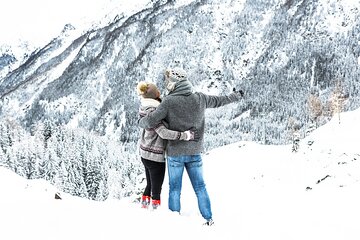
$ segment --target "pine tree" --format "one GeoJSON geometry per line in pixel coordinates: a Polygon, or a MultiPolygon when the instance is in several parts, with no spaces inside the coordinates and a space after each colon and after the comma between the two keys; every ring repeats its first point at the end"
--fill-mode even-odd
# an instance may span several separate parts
{"type": "Polygon", "coordinates": [[[299,148],[300,136],[300,124],[296,122],[296,120],[292,117],[290,117],[288,121],[288,127],[290,130],[290,136],[292,144],[292,152],[297,152],[299,148]]]}
{"type": "MultiPolygon", "coordinates": [[[[42,168],[44,172],[44,179],[52,183],[53,184],[55,184],[56,180],[55,179],[57,176],[60,169],[62,153],[61,149],[60,152],[58,148],[60,146],[58,140],[57,142],[57,138],[52,138],[48,140],[46,149],[43,141],[41,145],[43,148],[43,155],[42,168]]],[[[43,137],[42,133],[39,137],[43,137]]]]}
{"type": "Polygon", "coordinates": [[[9,150],[9,145],[7,135],[7,130],[6,126],[2,120],[0,123],[0,166],[8,166],[9,156],[8,152],[9,150]]]}

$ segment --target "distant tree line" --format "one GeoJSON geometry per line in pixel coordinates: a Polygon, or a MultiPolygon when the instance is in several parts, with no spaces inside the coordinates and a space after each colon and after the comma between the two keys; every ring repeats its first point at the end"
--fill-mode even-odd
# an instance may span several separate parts
{"type": "Polygon", "coordinates": [[[4,166],[27,179],[45,179],[62,191],[77,196],[100,201],[110,198],[119,198],[139,195],[142,190],[140,187],[143,180],[143,170],[142,166],[137,158],[137,154],[134,149],[127,149],[122,145],[116,142],[85,131],[80,129],[70,129],[63,126],[56,126],[50,121],[46,121],[33,126],[30,133],[25,131],[17,122],[9,119],[0,120],[0,166],[4,166]]]}

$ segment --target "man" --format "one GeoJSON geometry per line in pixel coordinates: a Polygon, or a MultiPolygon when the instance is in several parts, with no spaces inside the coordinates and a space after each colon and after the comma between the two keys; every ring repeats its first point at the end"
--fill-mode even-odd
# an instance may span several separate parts
{"type": "Polygon", "coordinates": [[[185,131],[194,127],[199,137],[199,141],[169,141],[166,148],[167,154],[169,185],[169,209],[180,213],[181,206],[180,199],[182,184],[182,176],[185,167],[197,197],[199,210],[202,216],[206,221],[204,224],[209,226],[213,225],[211,206],[210,200],[203,177],[203,171],[201,154],[203,148],[205,121],[205,108],[217,108],[233,102],[239,101],[243,96],[243,91],[235,92],[227,96],[212,96],[197,92],[193,93],[192,87],[191,83],[187,80],[187,74],[183,69],[177,68],[165,70],[165,86],[169,93],[163,100],[156,110],[139,120],[140,127],[145,128],[153,128],[163,120],[169,124],[168,128],[177,131],[185,131]]]}

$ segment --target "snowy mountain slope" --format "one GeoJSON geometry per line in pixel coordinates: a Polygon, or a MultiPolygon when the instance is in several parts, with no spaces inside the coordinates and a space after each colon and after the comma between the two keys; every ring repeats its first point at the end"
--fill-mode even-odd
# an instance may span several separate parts
{"type": "Polygon", "coordinates": [[[147,0],[141,0],[134,2],[114,0],[98,1],[94,0],[88,1],[79,0],[75,2],[68,0],[50,3],[44,0],[37,0],[30,2],[24,2],[21,0],[15,0],[5,4],[0,11],[0,32],[6,34],[1,34],[0,39],[0,56],[7,53],[13,57],[14,61],[7,64],[7,69],[2,69],[0,64],[0,78],[3,78],[6,74],[15,69],[25,62],[32,52],[35,52],[47,45],[55,38],[61,37],[65,25],[72,25],[76,33],[76,38],[92,29],[102,27],[121,15],[133,14],[136,9],[143,8],[151,1],[147,0]]]}
{"type": "MultiPolygon", "coordinates": [[[[115,1],[111,4],[120,4],[101,23],[90,26],[86,29],[69,31],[69,36],[56,38],[37,51],[25,62],[0,80],[0,116],[14,119],[27,130],[38,122],[51,119],[57,124],[83,128],[118,140],[132,146],[139,133],[136,125],[138,98],[134,89],[139,80],[155,81],[162,87],[161,74],[166,67],[180,65],[187,70],[196,90],[217,94],[227,94],[234,86],[245,90],[246,96],[243,102],[221,110],[219,115],[227,116],[226,120],[230,128],[224,125],[221,116],[209,120],[209,126],[219,126],[221,131],[208,127],[209,139],[216,138],[219,133],[226,144],[242,139],[260,141],[264,139],[267,143],[288,143],[287,134],[290,117],[296,120],[304,133],[309,124],[309,111],[307,103],[311,88],[317,88],[325,116],[319,121],[322,125],[329,117],[329,98],[337,84],[341,84],[343,96],[349,98],[343,110],[357,109],[359,103],[358,62],[359,53],[358,32],[359,1],[314,0],[310,5],[305,1],[222,1],[141,1],[136,5],[122,5],[115,1]],[[245,112],[251,112],[239,122],[238,118],[245,112]]],[[[206,143],[207,149],[218,146],[215,141],[206,143]]],[[[211,116],[217,115],[210,111],[211,116]]]]}
{"type": "Polygon", "coordinates": [[[57,189],[42,180],[26,180],[4,168],[0,168],[0,207],[1,215],[0,222],[1,228],[0,235],[2,239],[100,239],[117,239],[121,238],[144,239],[143,233],[159,229],[156,235],[149,234],[148,239],[168,239],[175,231],[174,240],[195,237],[210,239],[277,239],[281,240],[294,239],[341,239],[354,240],[360,237],[357,218],[360,213],[359,195],[360,179],[359,170],[360,166],[358,145],[360,141],[357,124],[360,114],[360,109],[341,115],[341,125],[334,120],[308,135],[314,143],[309,147],[304,139],[298,153],[293,153],[289,145],[276,146],[272,145],[262,145],[251,142],[239,142],[212,150],[204,156],[204,171],[208,190],[211,197],[216,226],[209,228],[201,227],[202,220],[197,209],[196,199],[186,174],[184,178],[181,216],[167,211],[167,174],[164,184],[162,198],[163,205],[159,210],[154,212],[143,210],[129,199],[115,200],[109,199],[103,202],[90,201],[62,193],[63,200],[55,200],[54,195],[57,189]],[[343,154],[347,154],[347,164],[337,164],[343,154]],[[316,184],[326,173],[332,176],[316,184]],[[309,185],[312,189],[306,189],[309,185]]]}

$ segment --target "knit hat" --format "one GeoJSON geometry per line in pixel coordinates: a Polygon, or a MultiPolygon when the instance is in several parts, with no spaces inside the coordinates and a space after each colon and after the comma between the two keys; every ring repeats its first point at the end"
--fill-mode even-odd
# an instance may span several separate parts
{"type": "Polygon", "coordinates": [[[142,81],[143,82],[139,82],[137,86],[137,90],[138,94],[145,98],[149,98],[156,99],[160,96],[160,92],[154,83],[149,83],[142,81]]]}
{"type": "Polygon", "coordinates": [[[172,69],[167,69],[165,72],[165,86],[169,92],[173,91],[177,82],[181,82],[182,81],[187,80],[187,75],[186,71],[180,68],[174,68],[172,69]]]}

